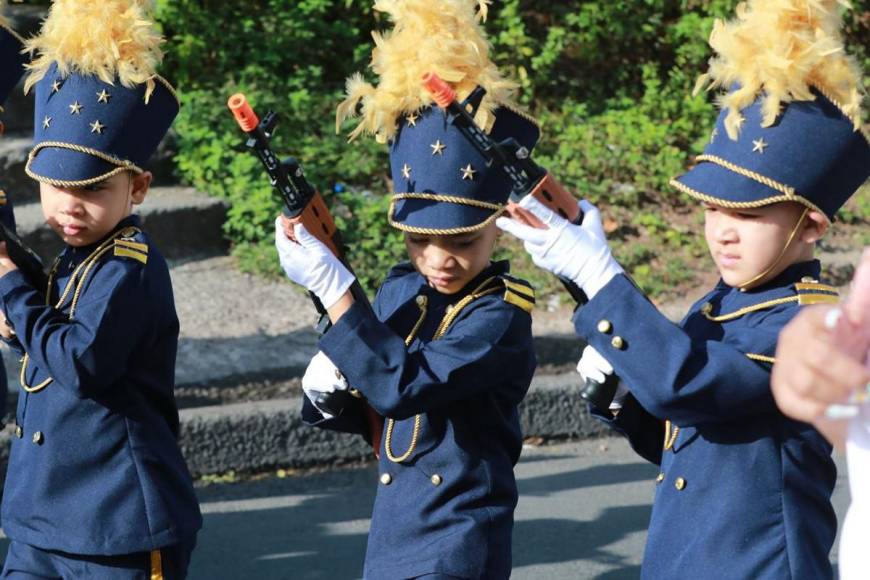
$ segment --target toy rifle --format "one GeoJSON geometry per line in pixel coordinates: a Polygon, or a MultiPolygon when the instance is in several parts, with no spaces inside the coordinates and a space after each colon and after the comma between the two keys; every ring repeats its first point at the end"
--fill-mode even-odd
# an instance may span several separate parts
{"type": "Polygon", "coordinates": [[[8,226],[0,221],[0,242],[5,242],[8,255],[32,286],[40,292],[44,292],[47,288],[48,278],[42,261],[36,252],[32,249],[8,226]]]}
{"type": "MultiPolygon", "coordinates": [[[[486,91],[478,85],[461,104],[453,88],[434,73],[424,74],[422,82],[438,106],[445,111],[448,122],[458,129],[487,161],[487,166],[491,168],[501,168],[508,176],[512,184],[508,211],[514,219],[533,227],[543,229],[547,227],[532,214],[517,205],[526,195],[531,195],[574,225],[582,223],[583,215],[574,196],[569,192],[545,169],[534,162],[528,149],[512,138],[497,142],[478,126],[473,119],[486,91]]],[[[580,396],[595,407],[607,409],[616,393],[618,378],[612,373],[603,384],[588,378],[580,396]]],[[[579,307],[588,302],[586,294],[572,281],[559,277],[561,281],[579,307]]]]}
{"type": "MultiPolygon", "coordinates": [[[[266,170],[272,185],[280,195],[284,206],[283,213],[293,223],[302,223],[310,233],[324,243],[349,271],[353,271],[344,254],[344,247],[340,234],[321,194],[308,182],[298,161],[292,157],[279,161],[271,148],[271,139],[278,121],[277,113],[270,111],[260,121],[243,94],[236,94],[229,99],[228,105],[239,125],[248,137],[245,145],[258,156],[266,170]]],[[[358,390],[320,394],[316,405],[335,416],[339,415],[356,400],[362,398],[358,390]]],[[[375,455],[379,455],[383,426],[383,418],[363,400],[370,436],[375,455]]],[[[317,328],[320,333],[325,333],[331,325],[326,309],[316,296],[308,292],[320,317],[317,328]]],[[[371,305],[361,285],[356,279],[349,289],[355,301],[371,309],[371,305]]]]}

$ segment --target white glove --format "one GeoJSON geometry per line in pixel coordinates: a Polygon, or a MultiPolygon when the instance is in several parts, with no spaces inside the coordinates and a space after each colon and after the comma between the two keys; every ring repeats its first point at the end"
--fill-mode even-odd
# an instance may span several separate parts
{"type": "Polygon", "coordinates": [[[283,230],[280,216],[276,221],[275,242],[281,265],[290,280],[304,287],[318,297],[325,308],[329,308],[335,304],[355,281],[355,277],[348,270],[329,250],[325,245],[307,231],[303,224],[296,224],[294,230],[298,243],[288,239],[283,230]]]}
{"type": "MultiPolygon", "coordinates": [[[[614,372],[612,365],[596,350],[591,346],[586,345],[577,366],[577,371],[583,377],[584,381],[590,379],[603,384],[614,372]]],[[[622,408],[622,405],[629,391],[625,386],[623,382],[619,381],[615,395],[609,407],[610,411],[616,411],[622,408]]]]}
{"type": "Polygon", "coordinates": [[[614,277],[624,271],[614,259],[605,238],[599,212],[593,205],[585,201],[578,203],[585,215],[581,226],[573,225],[529,194],[518,204],[547,225],[548,229],[537,229],[508,218],[502,217],[495,222],[498,227],[524,241],[524,246],[536,265],[573,282],[583,290],[590,299],[614,277]]]}
{"type": "Polygon", "coordinates": [[[325,419],[333,419],[333,415],[318,406],[317,400],[319,396],[349,389],[347,381],[334,364],[321,350],[311,360],[302,379],[302,388],[307,398],[321,413],[325,419]]]}

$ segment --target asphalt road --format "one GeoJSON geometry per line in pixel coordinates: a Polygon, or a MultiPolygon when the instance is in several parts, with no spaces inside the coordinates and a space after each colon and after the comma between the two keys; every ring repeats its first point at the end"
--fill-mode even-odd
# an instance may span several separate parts
{"type": "MultiPolygon", "coordinates": [[[[637,458],[622,439],[606,439],[527,448],[516,470],[520,492],[514,535],[514,579],[522,580],[630,579],[638,577],[657,469],[637,458]]],[[[206,520],[190,570],[191,580],[240,579],[272,580],[355,579],[361,576],[371,506],[377,483],[376,468],[367,467],[233,484],[212,485],[198,490],[206,520]]],[[[840,477],[834,499],[840,519],[849,500],[844,471],[840,477]]]]}

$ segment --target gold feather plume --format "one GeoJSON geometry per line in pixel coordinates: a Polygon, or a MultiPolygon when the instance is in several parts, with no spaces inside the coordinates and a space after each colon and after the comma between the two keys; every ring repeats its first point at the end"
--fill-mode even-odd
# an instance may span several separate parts
{"type": "Polygon", "coordinates": [[[862,84],[860,68],[851,56],[846,54],[841,31],[840,7],[850,7],[845,0],[749,0],[737,6],[737,18],[728,22],[716,21],[708,43],[719,54],[710,60],[708,71],[699,77],[695,90],[723,88],[727,90],[736,82],[741,88],[719,98],[721,107],[728,110],[725,126],[730,137],[736,139],[744,120],[741,111],[754,102],[759,94],[763,94],[762,110],[763,118],[762,126],[767,127],[775,122],[785,103],[815,99],[809,88],[814,87],[839,107],[859,130],[861,123],[862,84]]]}
{"type": "Polygon", "coordinates": [[[30,71],[24,87],[26,92],[43,78],[53,63],[57,63],[60,74],[65,76],[71,73],[94,76],[111,85],[117,80],[124,86],[129,88],[141,84],[146,84],[146,101],[154,90],[156,70],[162,60],[163,54],[159,47],[163,40],[154,27],[150,14],[153,4],[152,0],[55,0],[38,36],[27,41],[26,48],[37,55],[28,67],[30,71]]]}
{"type": "Polygon", "coordinates": [[[376,0],[374,9],[388,15],[394,24],[393,30],[383,33],[373,32],[375,46],[370,67],[380,77],[378,86],[365,82],[359,73],[347,80],[347,98],[337,107],[336,132],[346,119],[360,115],[362,120],[350,134],[351,140],[363,133],[373,134],[379,142],[386,142],[396,134],[399,117],[418,111],[433,102],[420,80],[425,72],[435,72],[455,89],[459,99],[465,98],[478,84],[488,91],[475,119],[480,126],[489,129],[494,119],[493,111],[501,105],[515,106],[513,102],[516,84],[504,78],[489,58],[490,47],[480,23],[486,19],[489,0],[376,0]]]}

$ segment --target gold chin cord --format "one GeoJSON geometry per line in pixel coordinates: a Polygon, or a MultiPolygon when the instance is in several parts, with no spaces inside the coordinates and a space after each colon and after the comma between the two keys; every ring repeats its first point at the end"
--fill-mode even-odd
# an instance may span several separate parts
{"type": "Polygon", "coordinates": [[[777,267],[787,252],[810,210],[810,208],[805,208],[790,234],[781,252],[774,262],[767,268],[759,274],[737,286],[739,290],[744,291],[750,289],[755,283],[764,278],[775,268],[777,267]]]}

